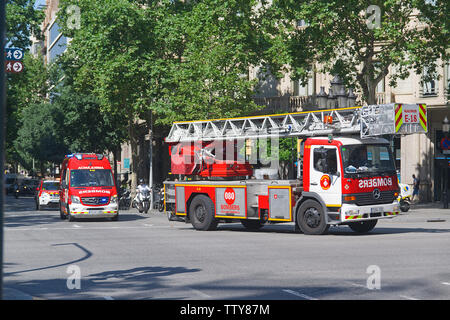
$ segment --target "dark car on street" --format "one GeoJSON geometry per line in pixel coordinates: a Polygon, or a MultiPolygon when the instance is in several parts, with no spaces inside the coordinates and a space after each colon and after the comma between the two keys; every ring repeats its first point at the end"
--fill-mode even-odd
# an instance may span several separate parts
{"type": "Polygon", "coordinates": [[[16,198],[20,196],[35,196],[36,192],[36,188],[37,189],[39,185],[39,181],[35,179],[23,179],[16,184],[14,188],[14,194],[16,198]]]}

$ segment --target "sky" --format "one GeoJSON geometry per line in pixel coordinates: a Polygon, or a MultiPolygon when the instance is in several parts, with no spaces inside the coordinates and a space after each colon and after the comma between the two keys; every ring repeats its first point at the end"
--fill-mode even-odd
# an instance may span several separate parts
{"type": "Polygon", "coordinates": [[[34,7],[36,8],[40,5],[45,5],[46,1],[47,0],[36,0],[35,3],[34,7]]]}

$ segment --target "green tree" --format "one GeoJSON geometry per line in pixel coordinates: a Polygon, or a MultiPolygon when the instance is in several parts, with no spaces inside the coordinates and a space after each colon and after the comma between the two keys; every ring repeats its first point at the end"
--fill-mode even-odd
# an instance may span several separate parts
{"type": "Polygon", "coordinates": [[[16,151],[14,143],[18,135],[18,132],[22,125],[23,119],[23,110],[30,106],[42,103],[46,101],[49,88],[48,78],[49,74],[48,69],[44,63],[41,55],[34,57],[26,52],[23,61],[25,67],[22,73],[14,74],[8,74],[7,79],[7,114],[6,147],[6,158],[8,163],[31,163],[32,159],[31,155],[16,151]]]}
{"type": "Polygon", "coordinates": [[[172,71],[173,81],[177,84],[176,89],[169,94],[170,107],[168,120],[189,120],[203,118],[230,117],[249,114],[259,109],[252,100],[257,79],[250,79],[249,74],[250,68],[264,64],[263,57],[265,41],[261,31],[262,17],[255,8],[259,1],[233,1],[206,0],[187,4],[181,19],[182,30],[178,30],[184,46],[179,62],[172,71]]]}
{"type": "MultiPolygon", "coordinates": [[[[126,126],[131,144],[133,163],[138,163],[138,147],[139,137],[142,133],[137,119],[148,119],[152,100],[147,93],[154,71],[150,70],[154,56],[158,54],[154,34],[154,27],[156,23],[159,1],[150,2],[144,8],[141,1],[115,0],[99,1],[83,0],[77,1],[65,0],[60,2],[60,13],[59,17],[63,32],[72,39],[67,51],[60,60],[65,76],[65,83],[73,86],[74,90],[86,94],[91,94],[98,98],[102,113],[110,115],[109,119],[120,119],[116,126],[121,130],[126,126]],[[65,10],[71,5],[77,5],[80,9],[82,21],[80,29],[71,29],[66,22],[70,17],[65,10]]],[[[134,184],[137,180],[135,174],[133,178],[134,184]]]]}
{"type": "Polygon", "coordinates": [[[40,26],[45,14],[42,10],[34,8],[35,0],[6,0],[6,24],[7,28],[6,33],[6,43],[12,47],[16,47],[24,49],[28,48],[32,44],[30,39],[32,35],[38,38],[42,37],[41,33],[40,26]]]}
{"type": "Polygon", "coordinates": [[[449,41],[448,25],[449,1],[401,0],[375,1],[363,0],[333,1],[317,0],[309,1],[279,0],[274,2],[271,13],[279,25],[274,37],[274,43],[280,44],[280,37],[284,39],[283,51],[288,53],[279,57],[286,59],[282,62],[291,66],[294,78],[305,81],[311,71],[318,66],[318,71],[342,76],[347,85],[360,89],[366,102],[370,104],[376,103],[375,89],[378,83],[389,74],[390,86],[395,86],[398,79],[405,79],[412,69],[420,75],[426,67],[430,78],[434,76],[439,61],[445,63],[449,57],[447,49],[449,41]],[[297,21],[306,21],[306,26],[298,28],[297,21]],[[380,20],[376,19],[379,12],[380,20]]]}
{"type": "MultiPolygon", "coordinates": [[[[21,110],[30,103],[38,102],[45,94],[45,85],[42,80],[45,75],[43,64],[40,64],[38,60],[26,54],[24,60],[25,70],[19,74],[8,74],[7,79],[7,97],[6,147],[6,161],[11,164],[20,162],[27,163],[31,163],[32,159],[29,155],[17,152],[14,147],[14,142],[17,137],[17,133],[21,125],[21,110]]],[[[31,45],[30,37],[33,35],[40,39],[40,24],[44,16],[44,11],[34,8],[34,1],[30,0],[6,0],[6,27],[5,42],[7,47],[16,47],[25,50],[31,45]]]]}
{"type": "Polygon", "coordinates": [[[22,157],[22,163],[27,169],[31,169],[30,159],[36,159],[41,168],[41,173],[45,172],[45,162],[60,163],[63,159],[68,150],[60,130],[60,122],[65,116],[55,104],[47,103],[41,103],[39,104],[31,104],[22,110],[22,124],[18,131],[18,135],[14,143],[14,147],[22,157]]]}

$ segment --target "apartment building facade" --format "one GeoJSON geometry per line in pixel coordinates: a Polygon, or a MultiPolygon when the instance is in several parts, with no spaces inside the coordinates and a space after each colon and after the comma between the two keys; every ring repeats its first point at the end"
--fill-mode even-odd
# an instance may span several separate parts
{"type": "MultiPolygon", "coordinates": [[[[438,70],[440,76],[431,82],[422,82],[421,75],[415,74],[412,70],[408,78],[399,81],[395,87],[388,86],[388,76],[379,83],[376,91],[378,104],[391,103],[413,103],[428,104],[428,133],[401,137],[394,139],[393,146],[400,182],[409,184],[413,183],[412,175],[420,176],[421,184],[420,200],[425,202],[434,201],[440,201],[446,177],[450,182],[449,170],[445,170],[445,166],[450,166],[450,153],[442,149],[441,142],[444,136],[442,129],[445,117],[450,118],[450,96],[449,92],[450,82],[450,61],[438,70]]],[[[304,85],[298,81],[292,80],[289,73],[285,74],[283,78],[279,79],[266,74],[260,76],[258,67],[250,71],[250,78],[261,78],[258,88],[258,92],[255,96],[255,102],[262,105],[266,105],[268,110],[276,112],[293,112],[317,109],[319,93],[325,88],[325,92],[329,94],[334,78],[333,74],[313,73],[304,85]]],[[[361,96],[357,94],[356,104],[361,105],[361,96]]]]}

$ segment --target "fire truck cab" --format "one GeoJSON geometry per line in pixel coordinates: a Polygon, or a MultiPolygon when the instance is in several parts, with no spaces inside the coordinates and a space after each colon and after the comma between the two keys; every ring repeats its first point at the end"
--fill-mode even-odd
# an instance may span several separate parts
{"type": "Polygon", "coordinates": [[[59,205],[61,219],[69,218],[69,222],[77,218],[110,218],[113,220],[118,220],[118,197],[111,167],[109,161],[104,155],[98,154],[76,153],[67,155],[63,161],[61,168],[60,201],[59,205]]]}

